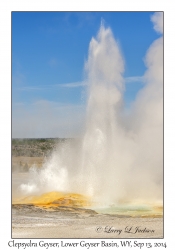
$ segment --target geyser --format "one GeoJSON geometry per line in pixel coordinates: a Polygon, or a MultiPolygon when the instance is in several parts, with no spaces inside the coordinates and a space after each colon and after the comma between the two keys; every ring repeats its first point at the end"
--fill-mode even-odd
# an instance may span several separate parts
{"type": "Polygon", "coordinates": [[[124,117],[124,101],[123,96],[125,88],[123,75],[124,69],[124,61],[119,46],[114,37],[110,28],[106,28],[101,24],[97,37],[92,39],[89,46],[89,52],[87,61],[85,67],[87,74],[87,102],[86,125],[84,135],[78,139],[70,141],[55,150],[43,165],[41,169],[31,168],[29,181],[20,185],[19,192],[26,196],[42,194],[48,192],[78,193],[90,197],[94,204],[109,205],[123,203],[121,202],[132,203],[137,202],[141,204],[146,203],[154,203],[158,201],[162,202],[163,184],[162,186],[163,178],[163,46],[162,37],[153,42],[147,53],[145,61],[147,70],[144,76],[145,85],[138,95],[130,110],[128,115],[124,117]]]}

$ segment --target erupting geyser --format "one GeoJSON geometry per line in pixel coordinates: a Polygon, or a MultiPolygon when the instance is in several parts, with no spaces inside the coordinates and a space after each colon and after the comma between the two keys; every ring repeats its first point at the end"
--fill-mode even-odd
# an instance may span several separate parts
{"type": "Polygon", "coordinates": [[[82,169],[83,175],[88,177],[85,181],[88,192],[93,195],[103,195],[103,197],[107,190],[108,198],[112,192],[108,192],[110,185],[112,189],[117,187],[118,179],[117,174],[118,170],[117,158],[119,159],[119,154],[117,157],[117,147],[118,143],[116,139],[119,138],[119,130],[118,121],[121,103],[122,102],[123,82],[122,73],[124,69],[124,63],[118,46],[114,39],[114,38],[110,29],[105,29],[103,25],[101,25],[96,41],[93,37],[90,43],[88,62],[87,60],[86,67],[88,75],[88,92],[87,115],[86,132],[83,139],[82,150],[82,169]]]}
{"type": "Polygon", "coordinates": [[[124,115],[124,103],[123,94],[125,89],[123,76],[124,68],[124,61],[119,46],[114,37],[110,28],[105,28],[102,23],[97,37],[92,39],[90,43],[88,59],[85,66],[87,74],[87,87],[88,95],[85,133],[79,140],[68,142],[53,152],[52,156],[44,163],[41,169],[32,168],[30,171],[30,179],[28,183],[20,184],[20,191],[26,195],[35,195],[55,191],[69,193],[77,193],[89,196],[95,204],[110,205],[122,202],[140,202],[140,204],[151,202],[162,201],[163,163],[163,39],[161,37],[154,42],[149,49],[146,56],[145,61],[147,68],[144,78],[145,85],[140,92],[132,106],[128,115],[124,115]]]}

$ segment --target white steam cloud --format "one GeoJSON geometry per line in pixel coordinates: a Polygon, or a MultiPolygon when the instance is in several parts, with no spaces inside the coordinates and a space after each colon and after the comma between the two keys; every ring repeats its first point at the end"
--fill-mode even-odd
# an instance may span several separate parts
{"type": "MultiPolygon", "coordinates": [[[[96,38],[92,38],[90,43],[88,59],[85,66],[87,73],[88,97],[86,117],[86,125],[84,134],[79,140],[70,142],[61,146],[57,149],[43,166],[41,170],[31,169],[31,179],[29,183],[20,185],[25,194],[36,193],[43,193],[47,191],[57,191],[74,192],[91,195],[95,201],[110,204],[116,204],[122,201],[130,201],[139,200],[144,202],[162,200],[163,192],[163,41],[162,37],[153,42],[146,54],[145,60],[145,64],[147,68],[143,78],[145,85],[139,92],[128,116],[124,118],[123,111],[123,107],[124,79],[122,75],[124,71],[124,61],[119,46],[114,37],[110,28],[105,28],[102,24],[96,38]]],[[[163,17],[162,13],[155,13],[151,19],[154,23],[155,31],[163,32],[163,17]]]]}
{"type": "Polygon", "coordinates": [[[152,14],[151,21],[153,22],[155,31],[159,33],[163,34],[163,12],[156,12],[156,14],[155,12],[153,16],[152,14]]]}

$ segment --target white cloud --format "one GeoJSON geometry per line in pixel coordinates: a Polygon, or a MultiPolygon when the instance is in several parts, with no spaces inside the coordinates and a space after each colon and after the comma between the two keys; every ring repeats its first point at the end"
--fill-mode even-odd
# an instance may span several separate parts
{"type": "Polygon", "coordinates": [[[25,83],[26,79],[25,75],[22,73],[18,71],[18,73],[17,71],[14,75],[13,73],[12,80],[13,85],[18,86],[18,87],[23,85],[25,83]]]}
{"type": "MultiPolygon", "coordinates": [[[[79,81],[75,82],[65,83],[56,84],[40,85],[30,86],[26,86],[17,88],[18,90],[23,91],[30,91],[47,90],[57,88],[77,88],[87,86],[87,82],[85,81],[79,81]]],[[[130,77],[126,77],[125,79],[125,83],[138,82],[142,82],[144,81],[144,77],[142,76],[132,76],[130,77]]]]}
{"type": "Polygon", "coordinates": [[[65,83],[57,84],[53,84],[43,85],[27,86],[22,87],[18,88],[17,89],[21,91],[28,91],[47,90],[57,88],[76,88],[84,86],[86,86],[87,83],[85,81],[82,81],[78,82],[65,83]]]}
{"type": "Polygon", "coordinates": [[[88,84],[84,81],[80,82],[82,81],[78,82],[76,82],[61,84],[59,84],[60,87],[73,88],[85,86],[88,84]]]}
{"type": "Polygon", "coordinates": [[[125,80],[126,83],[135,82],[142,82],[144,80],[143,76],[134,76],[130,77],[126,77],[125,80]]]}
{"type": "Polygon", "coordinates": [[[154,30],[157,32],[162,34],[163,32],[163,12],[156,12],[155,14],[151,16],[151,21],[153,22],[154,26],[154,30]]]}
{"type": "Polygon", "coordinates": [[[48,63],[50,67],[56,67],[58,64],[58,60],[55,58],[51,58],[48,63]]]}

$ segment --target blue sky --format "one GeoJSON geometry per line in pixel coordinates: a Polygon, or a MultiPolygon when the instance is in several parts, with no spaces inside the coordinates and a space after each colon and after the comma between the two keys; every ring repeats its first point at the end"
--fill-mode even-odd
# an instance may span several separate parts
{"type": "Polygon", "coordinates": [[[140,80],[146,69],[144,63],[144,57],[150,45],[159,35],[154,31],[152,22],[149,19],[154,12],[12,12],[12,132],[12,137],[70,137],[77,133],[82,125],[83,116],[85,112],[85,86],[82,84],[85,78],[84,65],[88,55],[88,49],[91,38],[96,36],[102,19],[104,20],[105,26],[111,28],[115,38],[120,44],[121,49],[125,62],[125,71],[124,76],[126,80],[125,92],[124,97],[127,108],[133,100],[143,84],[140,80]],[[73,123],[73,117],[77,122],[73,123]]]}

